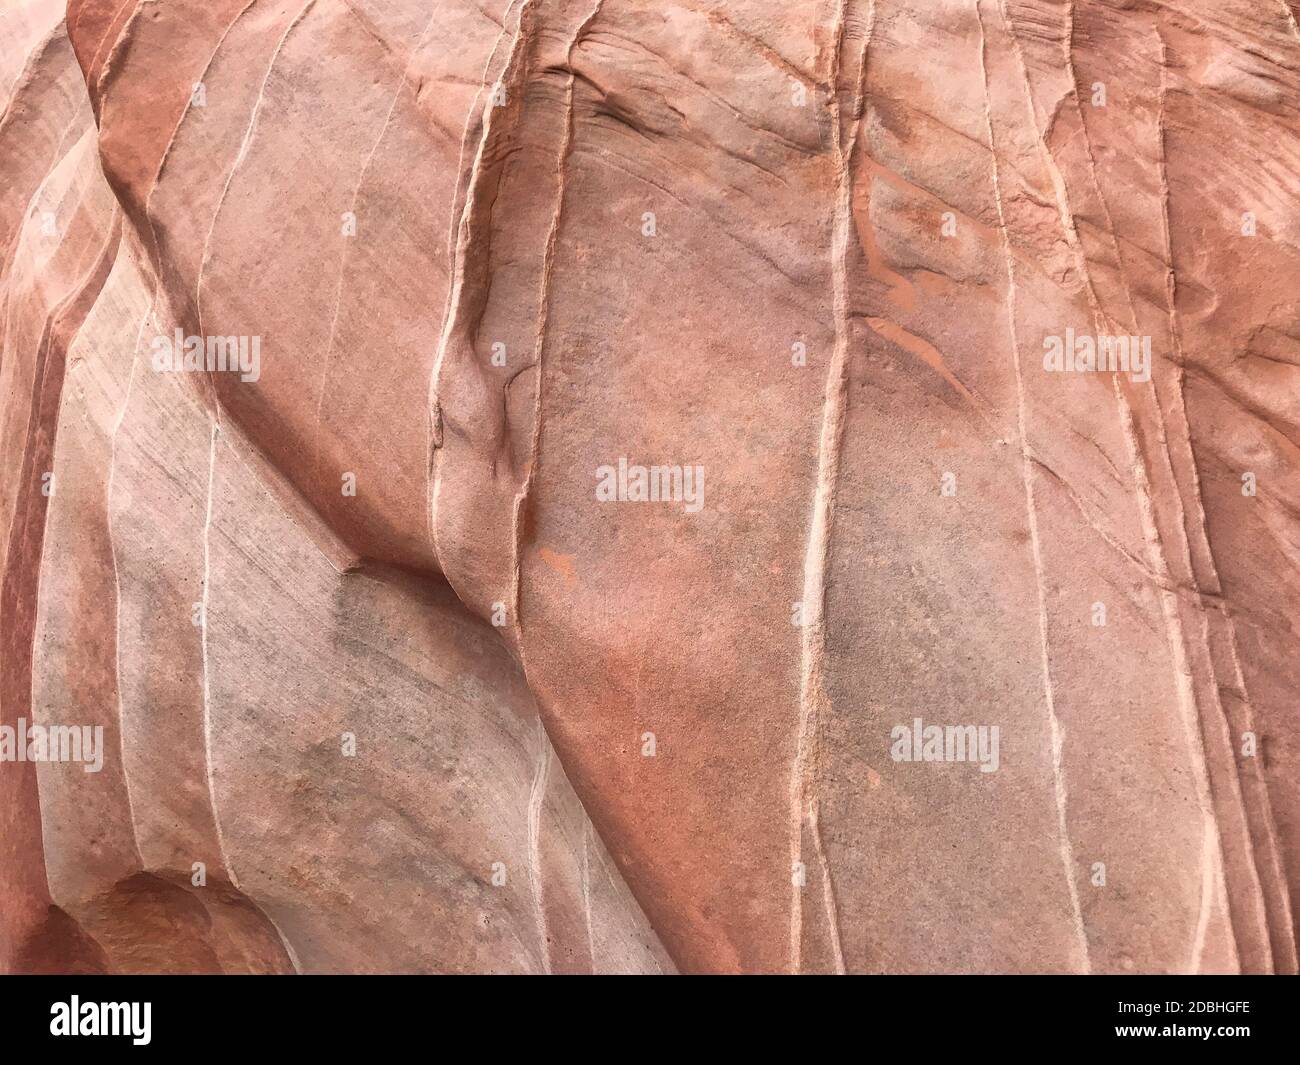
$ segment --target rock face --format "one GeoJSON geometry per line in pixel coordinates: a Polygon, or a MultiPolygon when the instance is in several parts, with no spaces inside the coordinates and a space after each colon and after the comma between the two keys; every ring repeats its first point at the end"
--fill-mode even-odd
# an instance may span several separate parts
{"type": "Polygon", "coordinates": [[[1288,0],[282,0],[4,0],[0,8],[0,719],[0,969],[18,972],[1296,972],[1300,846],[1300,29],[1288,0]]]}

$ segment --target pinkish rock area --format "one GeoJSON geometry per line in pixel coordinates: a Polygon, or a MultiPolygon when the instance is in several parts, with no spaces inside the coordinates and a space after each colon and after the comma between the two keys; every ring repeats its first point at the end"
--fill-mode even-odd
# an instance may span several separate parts
{"type": "Polygon", "coordinates": [[[1296,972],[1300,873],[1300,28],[1289,0],[0,0],[0,972],[1063,973],[1296,972]]]}

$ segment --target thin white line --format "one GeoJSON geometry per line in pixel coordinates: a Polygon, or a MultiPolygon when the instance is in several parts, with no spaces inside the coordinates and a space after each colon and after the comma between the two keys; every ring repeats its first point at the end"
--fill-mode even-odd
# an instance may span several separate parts
{"type": "Polygon", "coordinates": [[[1041,668],[1052,751],[1052,768],[1060,850],[1084,971],[1091,972],[1092,966],[1076,881],[1073,850],[1066,817],[1067,793],[1062,767],[1063,733],[1055,708],[1051,675],[1041,545],[1036,514],[1031,453],[1026,434],[1026,406],[1016,327],[1016,288],[1013,253],[1002,200],[998,160],[991,114],[991,100],[986,59],[987,43],[979,0],[973,0],[980,31],[980,62],[985,92],[985,114],[992,168],[995,198],[1007,265],[1008,293],[1006,305],[1017,391],[1017,413],[1027,514],[1038,598],[1041,668]]]}
{"type": "Polygon", "coordinates": [[[210,692],[210,672],[208,648],[208,615],[210,595],[210,534],[212,521],[216,455],[220,424],[214,415],[211,423],[210,452],[205,521],[203,532],[203,583],[200,616],[201,645],[203,672],[203,699],[205,766],[210,804],[222,865],[233,888],[240,889],[238,880],[228,858],[218,811],[213,765],[212,728],[210,692]]]}

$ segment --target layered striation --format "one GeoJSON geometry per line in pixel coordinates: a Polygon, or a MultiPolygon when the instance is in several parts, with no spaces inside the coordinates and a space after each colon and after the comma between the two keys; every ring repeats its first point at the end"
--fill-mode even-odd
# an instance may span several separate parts
{"type": "Polygon", "coordinates": [[[4,0],[0,20],[0,626],[0,782],[0,969],[21,972],[1295,972],[1300,877],[1300,28],[1286,0],[797,0],[69,0],[4,0]],[[85,758],[28,757],[17,736],[75,726],[85,758]]]}

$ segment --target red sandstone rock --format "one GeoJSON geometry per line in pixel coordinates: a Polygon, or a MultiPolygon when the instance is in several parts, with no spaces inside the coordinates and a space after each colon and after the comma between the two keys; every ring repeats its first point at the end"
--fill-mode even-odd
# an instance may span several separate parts
{"type": "Polygon", "coordinates": [[[0,968],[11,971],[1295,972],[1300,879],[1300,633],[1300,29],[1285,0],[995,0],[794,2],[767,0],[449,0],[8,0],[0,11],[0,444],[0,721],[13,732],[73,724],[102,737],[98,769],[68,761],[0,761],[0,968]],[[1124,366],[1092,371],[1073,357],[1122,335],[1124,366]],[[636,501],[643,468],[674,467],[658,487],[670,498],[636,501]],[[184,370],[188,337],[215,363],[184,370]]]}

